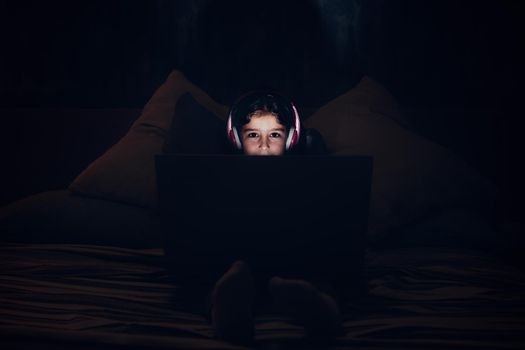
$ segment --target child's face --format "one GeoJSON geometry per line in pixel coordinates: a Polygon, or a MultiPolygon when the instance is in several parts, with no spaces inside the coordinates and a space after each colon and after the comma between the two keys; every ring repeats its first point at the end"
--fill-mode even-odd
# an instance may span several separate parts
{"type": "Polygon", "coordinates": [[[278,120],[274,115],[267,113],[251,117],[251,121],[243,126],[241,134],[241,141],[243,145],[244,153],[247,155],[282,155],[285,150],[285,143],[286,129],[278,120]]]}

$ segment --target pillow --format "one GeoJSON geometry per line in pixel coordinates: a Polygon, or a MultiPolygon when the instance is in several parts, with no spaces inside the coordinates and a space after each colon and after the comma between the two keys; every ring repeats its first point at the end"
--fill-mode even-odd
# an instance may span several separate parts
{"type": "Polygon", "coordinates": [[[305,124],[320,131],[326,139],[328,150],[335,154],[354,155],[370,155],[374,157],[374,165],[369,222],[369,236],[373,241],[383,237],[391,230],[413,222],[437,210],[450,207],[473,207],[482,206],[496,193],[493,185],[447,149],[418,135],[407,128],[409,123],[402,118],[395,100],[379,83],[368,77],[364,77],[356,87],[325,105],[307,120],[305,124]]]}
{"type": "Polygon", "coordinates": [[[22,199],[0,208],[0,240],[5,242],[28,243],[53,243],[109,245],[136,248],[159,247],[161,243],[160,231],[158,231],[155,217],[149,209],[102,200],[73,195],[67,190],[45,192],[22,199]]]}
{"type": "Polygon", "coordinates": [[[448,208],[443,211],[438,211],[413,223],[392,232],[384,239],[374,245],[377,248],[385,248],[390,249],[394,247],[411,246],[441,246],[470,249],[475,249],[492,250],[495,243],[501,243],[500,237],[496,238],[495,232],[489,218],[483,215],[478,211],[467,208],[448,208]]]}
{"type": "Polygon", "coordinates": [[[154,208],[157,203],[154,155],[162,152],[164,143],[169,132],[177,103],[180,97],[188,93],[201,105],[218,117],[226,119],[228,108],[217,103],[200,89],[188,81],[180,71],[173,71],[163,85],[157,90],[144,108],[140,117],[136,120],[127,134],[116,144],[86,168],[69,186],[69,190],[74,193],[147,207],[154,208]]]}
{"type": "Polygon", "coordinates": [[[196,101],[191,94],[187,93],[182,96],[178,100],[172,124],[164,146],[164,153],[203,154],[227,153],[230,148],[226,135],[226,123],[219,119],[211,112],[196,101]]]}

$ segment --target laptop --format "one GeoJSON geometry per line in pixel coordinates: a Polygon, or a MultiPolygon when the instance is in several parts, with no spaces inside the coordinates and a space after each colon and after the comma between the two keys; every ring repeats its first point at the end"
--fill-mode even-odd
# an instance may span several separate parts
{"type": "Polygon", "coordinates": [[[239,155],[198,155],[163,154],[155,156],[159,212],[165,237],[164,250],[170,264],[178,270],[201,272],[208,266],[226,266],[237,259],[245,260],[256,269],[289,277],[301,274],[301,270],[318,269],[321,264],[339,267],[344,273],[360,270],[363,264],[368,218],[373,158],[364,156],[269,156],[259,157],[239,155]]]}

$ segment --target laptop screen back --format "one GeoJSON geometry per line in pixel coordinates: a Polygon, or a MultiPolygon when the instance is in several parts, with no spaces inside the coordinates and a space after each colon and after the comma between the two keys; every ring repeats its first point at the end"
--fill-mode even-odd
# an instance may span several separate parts
{"type": "Polygon", "coordinates": [[[158,155],[156,159],[159,208],[166,234],[165,253],[172,256],[190,255],[194,258],[203,259],[213,256],[229,257],[233,260],[270,257],[275,262],[292,257],[297,261],[337,256],[344,257],[356,255],[362,256],[367,227],[372,163],[371,157],[323,156],[254,157],[227,155],[158,155]]]}

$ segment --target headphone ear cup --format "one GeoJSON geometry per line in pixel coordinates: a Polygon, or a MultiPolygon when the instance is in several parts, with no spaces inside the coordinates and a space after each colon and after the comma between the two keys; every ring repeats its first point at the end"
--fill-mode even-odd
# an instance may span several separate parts
{"type": "Polygon", "coordinates": [[[285,146],[285,148],[287,151],[294,147],[297,143],[298,139],[297,131],[295,128],[291,128],[288,135],[285,146]]]}
{"type": "Polygon", "coordinates": [[[233,145],[235,145],[235,139],[233,130],[230,129],[228,133],[228,141],[233,145]]]}
{"type": "Polygon", "coordinates": [[[231,133],[231,140],[233,144],[238,150],[242,150],[242,144],[239,137],[236,127],[233,127],[231,130],[230,135],[231,133]]]}
{"type": "Polygon", "coordinates": [[[227,123],[227,133],[228,139],[233,146],[240,150],[242,149],[242,144],[238,135],[236,127],[232,125],[232,116],[230,112],[227,123]]]}

